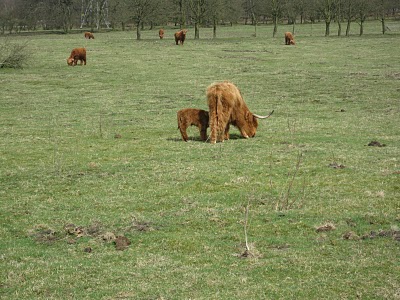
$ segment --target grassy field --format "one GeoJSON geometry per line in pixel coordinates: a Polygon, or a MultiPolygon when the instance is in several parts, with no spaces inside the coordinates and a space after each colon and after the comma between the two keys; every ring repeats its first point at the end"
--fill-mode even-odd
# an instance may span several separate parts
{"type": "Polygon", "coordinates": [[[385,37],[379,33],[379,22],[366,24],[364,36],[358,37],[354,23],[352,37],[324,37],[324,24],[296,26],[296,46],[284,46],[283,33],[292,27],[280,26],[277,38],[271,38],[272,26],[259,26],[255,38],[253,26],[219,27],[218,39],[212,39],[212,29],[201,29],[200,40],[194,40],[192,28],[183,47],[174,45],[172,28],[167,28],[165,40],[158,40],[156,31],[142,31],[143,41],[136,41],[134,31],[95,33],[95,40],[84,40],[83,34],[12,36],[11,42],[28,42],[29,64],[22,70],[0,69],[0,298],[5,299],[400,299],[400,161],[400,22],[388,23],[391,30],[385,37]],[[188,107],[207,109],[205,91],[208,85],[218,80],[230,80],[240,88],[251,111],[258,114],[274,113],[270,119],[261,120],[256,137],[242,140],[237,129],[231,128],[231,140],[215,145],[201,142],[197,128],[189,128],[190,142],[184,143],[177,128],[176,111],[188,107]],[[87,66],[68,67],[65,61],[73,47],[87,47],[87,66]],[[372,141],[381,146],[367,146],[372,141]]]}

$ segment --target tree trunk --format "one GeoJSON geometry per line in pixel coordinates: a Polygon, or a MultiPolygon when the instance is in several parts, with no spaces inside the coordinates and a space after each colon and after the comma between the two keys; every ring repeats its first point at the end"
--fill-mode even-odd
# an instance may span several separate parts
{"type": "Polygon", "coordinates": [[[341,22],[338,18],[338,36],[341,36],[342,26],[341,27],[341,22]]]}
{"type": "Polygon", "coordinates": [[[141,40],[141,26],[140,22],[137,22],[136,26],[137,24],[137,40],[141,40]]]}
{"type": "Polygon", "coordinates": [[[213,38],[216,38],[217,36],[216,32],[217,30],[217,22],[215,18],[213,21],[213,38]]]}
{"type": "Polygon", "coordinates": [[[364,21],[361,19],[360,22],[360,30],[359,35],[362,36],[363,34],[364,29],[363,26],[364,21]]]}
{"type": "Polygon", "coordinates": [[[330,21],[325,21],[326,25],[325,34],[325,36],[329,36],[330,34],[330,21]]]}
{"type": "Polygon", "coordinates": [[[277,32],[278,20],[277,16],[273,16],[273,22],[274,26],[273,31],[273,36],[274,38],[277,32]]]}
{"type": "Polygon", "coordinates": [[[383,14],[381,19],[382,27],[382,32],[384,35],[386,31],[385,18],[383,14]]]}
{"type": "Polygon", "coordinates": [[[195,23],[195,39],[199,39],[199,25],[197,21],[195,23]]]}
{"type": "Polygon", "coordinates": [[[351,21],[349,18],[347,21],[346,34],[346,36],[349,36],[350,31],[351,21]]]}

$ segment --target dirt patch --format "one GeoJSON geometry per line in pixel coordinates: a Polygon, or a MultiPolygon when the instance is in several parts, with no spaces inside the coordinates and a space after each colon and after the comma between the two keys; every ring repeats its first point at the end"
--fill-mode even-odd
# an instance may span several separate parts
{"type": "Polygon", "coordinates": [[[43,243],[53,243],[59,240],[60,238],[56,231],[46,225],[41,224],[36,226],[32,229],[28,231],[28,235],[33,238],[36,242],[43,243]]]}
{"type": "Polygon", "coordinates": [[[346,167],[342,164],[339,164],[335,162],[328,165],[328,166],[335,169],[342,169],[346,167]]]}
{"type": "Polygon", "coordinates": [[[110,232],[107,232],[101,235],[100,236],[101,240],[105,242],[111,242],[115,241],[116,237],[114,233],[110,232]]]}
{"type": "Polygon", "coordinates": [[[128,231],[132,231],[147,232],[157,230],[156,226],[151,222],[147,221],[141,220],[135,216],[132,216],[131,225],[127,228],[125,229],[128,231]]]}
{"type": "Polygon", "coordinates": [[[323,232],[332,231],[336,229],[336,227],[331,223],[327,223],[325,224],[320,226],[316,228],[316,232],[323,232]]]}
{"type": "Polygon", "coordinates": [[[116,250],[121,251],[122,251],[128,248],[128,247],[131,243],[128,238],[127,238],[124,236],[119,236],[114,240],[115,244],[116,250]]]}
{"type": "Polygon", "coordinates": [[[392,230],[387,230],[371,231],[361,236],[361,239],[365,240],[368,239],[372,239],[385,237],[389,237],[394,239],[395,240],[400,242],[400,230],[394,230],[390,229],[392,230]]]}
{"type": "Polygon", "coordinates": [[[102,231],[102,227],[100,223],[95,223],[88,226],[87,227],[81,226],[76,225],[72,223],[71,223],[64,225],[64,229],[67,236],[72,236],[77,238],[85,236],[96,237],[100,235],[102,231]]]}
{"type": "Polygon", "coordinates": [[[385,144],[381,144],[380,142],[376,141],[371,141],[368,145],[368,146],[379,147],[384,147],[387,145],[385,144]]]}
{"type": "Polygon", "coordinates": [[[349,232],[344,233],[342,237],[343,239],[348,240],[360,240],[360,238],[356,233],[352,231],[347,231],[349,232]]]}
{"type": "Polygon", "coordinates": [[[281,244],[279,245],[275,245],[270,247],[270,248],[278,250],[285,250],[289,249],[291,245],[289,244],[281,244]]]}

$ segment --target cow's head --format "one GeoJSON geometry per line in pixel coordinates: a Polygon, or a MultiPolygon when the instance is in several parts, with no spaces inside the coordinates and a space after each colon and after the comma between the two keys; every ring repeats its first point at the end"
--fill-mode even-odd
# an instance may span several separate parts
{"type": "Polygon", "coordinates": [[[70,66],[72,66],[74,62],[74,59],[72,57],[68,57],[70,58],[67,58],[67,64],[70,66]]]}
{"type": "Polygon", "coordinates": [[[292,38],[290,41],[290,45],[295,45],[295,42],[292,38]]]}
{"type": "Polygon", "coordinates": [[[261,116],[250,112],[246,112],[245,119],[246,121],[245,126],[242,127],[243,131],[247,133],[248,137],[253,137],[255,136],[258,125],[258,119],[265,119],[270,117],[274,111],[274,109],[269,115],[265,116],[261,116]]]}

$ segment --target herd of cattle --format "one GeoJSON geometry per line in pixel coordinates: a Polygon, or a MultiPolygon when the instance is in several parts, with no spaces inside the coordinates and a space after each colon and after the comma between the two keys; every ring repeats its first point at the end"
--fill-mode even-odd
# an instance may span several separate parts
{"type": "MultiPolygon", "coordinates": [[[[207,89],[206,95],[209,111],[192,108],[181,109],[177,113],[178,128],[184,141],[188,141],[187,128],[190,126],[197,126],[200,132],[201,141],[208,141],[207,130],[209,126],[211,130],[210,137],[210,143],[222,142],[229,139],[229,131],[230,125],[237,127],[244,138],[254,137],[258,126],[258,119],[264,119],[270,117],[273,112],[266,116],[262,116],[251,113],[246,104],[239,89],[232,83],[228,81],[224,81],[211,84],[207,89]]],[[[86,48],[74,48],[67,60],[68,66],[75,66],[79,60],[80,64],[86,65],[86,48]]],[[[187,29],[178,31],[174,35],[176,45],[184,43],[186,37],[187,29]]],[[[294,36],[289,32],[285,32],[285,45],[295,45],[294,36]]],[[[85,32],[83,36],[87,39],[94,39],[94,35],[90,32],[85,32]]],[[[165,31],[160,28],[159,33],[160,40],[164,38],[165,31]]]]}

